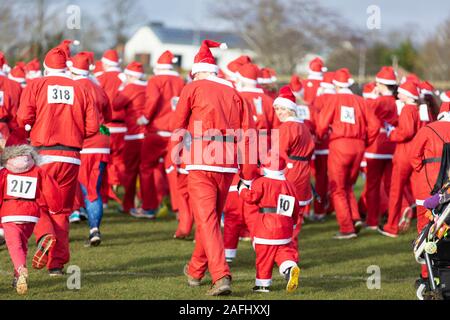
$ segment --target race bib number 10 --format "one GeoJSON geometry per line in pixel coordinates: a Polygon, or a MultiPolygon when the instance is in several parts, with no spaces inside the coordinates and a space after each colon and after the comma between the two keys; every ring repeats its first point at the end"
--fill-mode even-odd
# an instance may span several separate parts
{"type": "Polygon", "coordinates": [[[74,88],[70,86],[60,86],[56,85],[54,86],[49,86],[48,89],[48,103],[51,104],[62,104],[73,105],[74,103],[74,88]]]}
{"type": "Polygon", "coordinates": [[[295,197],[290,196],[286,195],[280,194],[278,200],[277,210],[277,214],[289,217],[293,217],[292,216],[294,210],[295,202],[295,197]]]}
{"type": "Polygon", "coordinates": [[[37,186],[37,178],[33,177],[29,177],[12,175],[7,175],[7,195],[9,196],[26,199],[35,199],[37,186]]]}
{"type": "Polygon", "coordinates": [[[4,92],[2,91],[0,91],[0,107],[3,106],[4,106],[4,92]]]}
{"type": "Polygon", "coordinates": [[[341,106],[341,122],[346,123],[352,124],[356,124],[355,113],[355,111],[353,107],[343,106],[341,106]]]}

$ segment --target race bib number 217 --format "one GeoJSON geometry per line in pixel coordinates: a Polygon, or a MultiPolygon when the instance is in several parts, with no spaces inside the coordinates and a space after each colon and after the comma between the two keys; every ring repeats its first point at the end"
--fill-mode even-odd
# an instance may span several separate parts
{"type": "Polygon", "coordinates": [[[9,174],[7,177],[7,195],[10,196],[25,199],[35,199],[37,186],[37,178],[33,177],[19,176],[9,174]]]}
{"type": "Polygon", "coordinates": [[[74,103],[74,88],[70,86],[60,86],[56,85],[54,86],[49,86],[48,89],[48,103],[51,104],[62,104],[73,105],[74,103]]]}

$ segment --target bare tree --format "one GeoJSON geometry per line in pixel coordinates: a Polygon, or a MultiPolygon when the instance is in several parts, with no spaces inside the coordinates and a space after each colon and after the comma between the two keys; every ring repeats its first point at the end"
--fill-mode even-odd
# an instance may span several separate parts
{"type": "Polygon", "coordinates": [[[16,45],[17,41],[18,26],[15,17],[15,6],[14,2],[6,1],[2,1],[0,4],[0,30],[3,30],[0,33],[0,50],[7,52],[12,46],[16,45]]]}

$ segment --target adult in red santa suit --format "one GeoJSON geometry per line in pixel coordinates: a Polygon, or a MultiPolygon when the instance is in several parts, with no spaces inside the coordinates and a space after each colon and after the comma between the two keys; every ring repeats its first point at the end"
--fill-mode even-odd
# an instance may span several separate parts
{"type": "Polygon", "coordinates": [[[324,219],[327,213],[331,213],[333,209],[332,205],[329,199],[328,174],[328,163],[329,147],[328,149],[329,142],[328,137],[320,139],[317,138],[317,120],[321,111],[328,106],[328,101],[330,97],[336,94],[335,87],[333,83],[334,76],[334,72],[325,72],[323,78],[317,91],[316,97],[311,104],[316,114],[314,118],[316,123],[314,123],[316,140],[314,156],[315,180],[315,185],[316,191],[320,198],[320,202],[316,198],[314,202],[314,219],[320,221],[324,219]]]}
{"type": "Polygon", "coordinates": [[[13,67],[11,71],[8,75],[8,78],[16,82],[20,85],[22,89],[25,88],[26,84],[26,80],[25,63],[23,62],[18,62],[15,67],[13,67]]]}
{"type": "MultiPolygon", "coordinates": [[[[412,142],[411,151],[411,157],[410,161],[413,168],[412,182],[413,190],[417,205],[417,230],[419,234],[425,226],[430,222],[426,216],[427,208],[424,207],[424,201],[439,190],[435,190],[435,185],[438,181],[444,144],[450,143],[450,90],[445,93],[440,97],[443,102],[438,118],[438,121],[431,123],[420,129],[412,142]]],[[[427,267],[423,264],[422,269],[422,278],[424,279],[428,277],[427,267]]]]}
{"type": "Polygon", "coordinates": [[[413,169],[410,163],[410,154],[413,143],[411,142],[420,128],[424,126],[424,122],[421,121],[418,108],[419,92],[418,86],[415,82],[407,81],[400,86],[398,90],[398,107],[401,111],[398,120],[398,126],[395,127],[388,123],[384,124],[390,141],[398,143],[394,154],[391,184],[389,196],[389,212],[387,224],[377,230],[383,235],[394,238],[398,237],[399,229],[399,223],[401,216],[401,210],[403,194],[405,188],[409,182],[413,169]]]}
{"type": "Polygon", "coordinates": [[[80,162],[80,153],[84,140],[96,134],[99,130],[98,112],[90,94],[82,85],[71,79],[67,72],[66,62],[70,55],[70,50],[67,43],[53,49],[46,55],[44,63],[45,69],[45,76],[30,83],[24,90],[17,116],[18,124],[30,132],[31,143],[39,152],[42,157],[42,167],[59,185],[59,191],[64,201],[64,210],[59,214],[54,214],[44,211],[34,231],[38,245],[33,261],[33,267],[40,269],[47,266],[51,275],[56,276],[63,274],[63,267],[70,259],[69,246],[69,221],[68,217],[71,212],[78,182],[78,175],[80,162]]]}
{"type": "MultiPolygon", "coordinates": [[[[191,138],[184,142],[190,146],[191,156],[185,169],[189,171],[188,180],[188,186],[191,208],[193,212],[196,225],[196,239],[195,248],[191,259],[185,269],[189,284],[197,287],[208,269],[212,277],[213,287],[208,291],[208,295],[222,295],[231,293],[231,274],[225,259],[223,239],[220,228],[220,218],[233,177],[238,171],[238,163],[236,146],[239,139],[230,132],[240,129],[247,130],[254,127],[253,119],[245,107],[243,100],[230,82],[217,77],[218,68],[209,47],[225,47],[219,43],[209,40],[205,40],[196,56],[192,70],[194,81],[183,88],[177,107],[177,111],[174,117],[174,128],[188,129],[191,138]]],[[[255,175],[257,165],[249,165],[248,145],[251,140],[243,139],[239,145],[246,145],[245,150],[240,150],[242,154],[241,175],[248,185],[255,175]]]]}
{"type": "Polygon", "coordinates": [[[308,72],[308,77],[304,80],[303,84],[304,92],[304,100],[306,104],[311,105],[317,95],[317,92],[323,79],[323,73],[329,70],[325,66],[324,68],[324,63],[322,59],[317,57],[310,62],[308,72]]]}
{"type": "Polygon", "coordinates": [[[286,176],[287,180],[292,183],[295,188],[296,194],[296,198],[300,207],[300,214],[297,221],[295,221],[296,229],[294,230],[293,239],[295,245],[297,248],[298,237],[301,227],[303,218],[308,212],[310,203],[312,202],[313,198],[310,180],[310,164],[311,158],[314,152],[314,140],[308,129],[301,119],[297,118],[297,109],[296,100],[291,90],[287,85],[280,89],[280,95],[274,100],[273,106],[281,124],[279,128],[279,142],[273,146],[273,149],[279,146],[279,154],[287,162],[286,176]]]}
{"type": "Polygon", "coordinates": [[[110,142],[108,133],[104,124],[110,121],[111,117],[111,106],[108,98],[104,90],[89,77],[89,74],[94,62],[94,54],[91,52],[81,52],[69,61],[69,70],[71,71],[73,79],[82,86],[90,93],[94,101],[98,114],[99,124],[101,125],[100,130],[97,134],[84,140],[83,147],[81,151],[81,163],[78,181],[79,179],[84,204],[82,206],[86,208],[90,230],[89,235],[89,245],[94,246],[98,246],[101,242],[100,226],[103,215],[103,204],[101,192],[102,181],[110,155],[110,142]]]}
{"type": "Polygon", "coordinates": [[[42,73],[39,59],[35,58],[26,64],[25,68],[26,74],[26,78],[28,81],[36,79],[42,77],[42,73]]]}
{"type": "Polygon", "coordinates": [[[327,107],[321,110],[317,128],[318,139],[330,136],[328,164],[329,184],[331,196],[340,228],[340,232],[336,235],[334,239],[349,239],[357,237],[357,233],[362,226],[357,203],[353,190],[353,186],[357,180],[366,145],[372,144],[379,133],[380,125],[376,117],[367,107],[362,97],[353,94],[350,88],[354,82],[348,69],[336,70],[333,82],[336,88],[336,94],[329,98],[327,107]]]}
{"type": "Polygon", "coordinates": [[[145,108],[138,120],[139,125],[145,126],[146,132],[146,136],[143,145],[142,155],[145,161],[142,165],[141,178],[142,194],[142,198],[146,199],[142,209],[145,211],[154,211],[158,209],[159,203],[157,196],[157,191],[162,189],[162,186],[156,187],[154,176],[155,170],[159,170],[159,160],[164,157],[164,169],[163,174],[168,177],[170,191],[172,208],[175,212],[178,211],[177,196],[177,184],[178,172],[175,167],[168,152],[168,145],[171,135],[171,121],[176,111],[178,99],[184,86],[184,81],[174,69],[173,64],[177,61],[171,51],[165,51],[159,58],[154,68],[154,76],[149,79],[146,91],[146,99],[145,108]]]}
{"type": "MultiPolygon", "coordinates": [[[[365,153],[365,157],[367,165],[366,174],[367,178],[366,183],[366,198],[367,212],[366,225],[369,230],[377,230],[381,213],[380,206],[381,193],[380,190],[383,179],[384,179],[385,194],[389,194],[392,171],[392,161],[395,150],[395,143],[389,140],[385,129],[381,127],[380,133],[374,143],[367,148],[365,153]]],[[[375,100],[366,100],[370,109],[373,110],[381,124],[388,123],[395,125],[398,123],[398,119],[395,94],[397,90],[397,77],[393,67],[382,67],[377,74],[375,79],[378,96],[375,100]]]]}
{"type": "MultiPolygon", "coordinates": [[[[111,160],[107,170],[108,181],[114,190],[120,185],[123,177],[122,176],[125,170],[124,157],[124,148],[125,142],[124,138],[127,131],[127,127],[125,123],[125,109],[120,109],[116,111],[112,110],[112,120],[107,125],[111,134],[110,138],[111,144],[111,160]]],[[[120,88],[123,84],[125,78],[120,68],[121,60],[116,50],[107,50],[104,54],[101,60],[103,65],[103,72],[105,72],[96,78],[99,80],[101,86],[105,91],[112,106],[114,100],[118,93],[120,88]]]]}
{"type": "MultiPolygon", "coordinates": [[[[142,169],[143,159],[142,155],[143,149],[143,142],[145,138],[145,127],[138,124],[138,120],[142,115],[144,111],[146,99],[145,93],[148,82],[142,80],[144,76],[144,69],[142,64],[137,62],[133,62],[128,65],[124,71],[127,78],[125,87],[118,93],[113,102],[113,111],[125,114],[125,124],[127,128],[127,133],[124,138],[125,142],[124,153],[124,157],[125,171],[122,176],[122,184],[125,189],[125,193],[123,203],[123,208],[124,212],[136,217],[145,217],[152,219],[155,218],[155,212],[150,212],[145,216],[143,212],[139,212],[135,207],[136,185],[138,175],[140,181],[143,182],[142,169]]],[[[141,188],[145,189],[145,184],[141,184],[141,188]]],[[[142,197],[143,204],[147,199],[142,197]]]]}

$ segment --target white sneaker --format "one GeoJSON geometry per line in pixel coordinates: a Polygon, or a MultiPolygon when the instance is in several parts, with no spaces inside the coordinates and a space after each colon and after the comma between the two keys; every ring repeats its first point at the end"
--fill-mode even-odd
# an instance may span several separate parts
{"type": "Polygon", "coordinates": [[[145,217],[140,210],[134,208],[132,209],[131,209],[129,213],[132,217],[139,218],[145,218],[145,217]]]}

